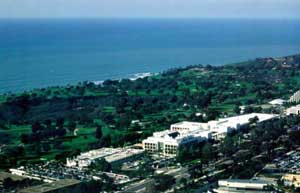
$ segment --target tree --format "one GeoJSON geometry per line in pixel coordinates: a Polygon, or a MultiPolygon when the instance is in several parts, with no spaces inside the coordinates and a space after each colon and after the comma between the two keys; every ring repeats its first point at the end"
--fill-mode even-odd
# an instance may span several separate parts
{"type": "Polygon", "coordinates": [[[190,151],[189,151],[190,149],[184,146],[179,146],[176,158],[178,162],[182,162],[181,163],[185,161],[186,159],[190,157],[190,151]]]}
{"type": "Polygon", "coordinates": [[[236,114],[240,114],[241,110],[239,106],[240,105],[235,105],[234,110],[234,111],[236,114]]]}
{"type": "Polygon", "coordinates": [[[249,123],[250,125],[255,124],[259,121],[259,119],[256,115],[255,117],[249,119],[249,123]]]}
{"type": "Polygon", "coordinates": [[[56,121],[56,127],[59,128],[63,128],[64,124],[64,119],[62,118],[58,118],[56,121]]]}
{"type": "Polygon", "coordinates": [[[221,152],[225,155],[229,155],[233,154],[236,150],[234,149],[236,149],[234,143],[234,142],[231,136],[227,135],[221,144],[220,148],[221,152]]]}
{"type": "Polygon", "coordinates": [[[45,152],[49,152],[51,149],[51,147],[49,143],[47,142],[46,142],[42,144],[43,151],[45,152]]]}
{"type": "Polygon", "coordinates": [[[212,143],[207,143],[203,146],[202,151],[202,159],[203,163],[207,163],[206,164],[212,159],[213,159],[214,155],[213,154],[213,148],[211,144],[212,143]]]}
{"type": "Polygon", "coordinates": [[[103,135],[102,131],[102,127],[99,125],[97,125],[96,132],[96,137],[97,139],[101,139],[103,135]]]}
{"type": "Polygon", "coordinates": [[[253,113],[255,111],[254,107],[250,106],[246,106],[244,110],[245,111],[243,112],[248,114],[249,113],[253,113]]]}
{"type": "Polygon", "coordinates": [[[62,137],[66,135],[67,132],[66,129],[62,128],[55,130],[56,134],[56,136],[62,137]]]}
{"type": "Polygon", "coordinates": [[[82,182],[80,185],[77,189],[79,188],[79,190],[77,191],[73,191],[76,192],[85,192],[94,193],[98,193],[102,191],[103,181],[102,183],[99,179],[99,181],[91,180],[92,181],[82,182]]]}
{"type": "Polygon", "coordinates": [[[4,150],[4,154],[9,157],[15,158],[25,155],[25,150],[23,146],[12,146],[10,147],[9,147],[4,150]]]}
{"type": "Polygon", "coordinates": [[[33,123],[31,127],[32,129],[32,133],[34,133],[38,131],[43,129],[42,124],[41,126],[40,122],[36,121],[38,122],[33,123]]]}
{"type": "Polygon", "coordinates": [[[206,119],[209,120],[213,120],[217,118],[219,116],[220,112],[215,109],[209,108],[208,108],[206,112],[206,119]]]}
{"type": "Polygon", "coordinates": [[[53,122],[49,119],[48,119],[44,121],[44,125],[45,124],[47,128],[50,128],[52,123],[53,122]]]}
{"type": "Polygon", "coordinates": [[[25,144],[27,144],[29,141],[29,135],[27,134],[23,134],[25,133],[21,134],[21,142],[25,144]]]}
{"type": "Polygon", "coordinates": [[[36,142],[34,146],[35,153],[38,155],[42,154],[41,153],[41,147],[42,149],[40,142],[36,142]]]}
{"type": "Polygon", "coordinates": [[[76,122],[72,121],[71,120],[68,124],[68,127],[67,127],[69,131],[73,133],[76,128],[76,122]]]}
{"type": "Polygon", "coordinates": [[[203,166],[201,161],[197,163],[192,165],[188,168],[188,171],[191,176],[191,178],[195,178],[199,177],[203,175],[203,166]]]}
{"type": "Polygon", "coordinates": [[[171,186],[175,184],[176,181],[174,177],[170,175],[167,175],[162,174],[154,176],[154,180],[155,182],[154,186],[157,191],[165,191],[171,188],[171,186]]]}
{"type": "Polygon", "coordinates": [[[3,182],[3,185],[4,189],[10,189],[14,187],[14,181],[9,177],[7,178],[5,178],[3,182]]]}
{"type": "Polygon", "coordinates": [[[111,146],[111,136],[109,135],[105,135],[107,136],[102,137],[100,141],[100,146],[103,147],[107,147],[111,146]]]}
{"type": "Polygon", "coordinates": [[[107,162],[104,158],[100,158],[102,159],[99,159],[95,161],[92,163],[91,164],[89,167],[91,169],[97,170],[105,172],[110,172],[112,168],[111,164],[107,162]]]}
{"type": "Polygon", "coordinates": [[[185,178],[181,178],[180,180],[180,184],[182,184],[184,186],[188,185],[187,184],[187,179],[185,178]]]}

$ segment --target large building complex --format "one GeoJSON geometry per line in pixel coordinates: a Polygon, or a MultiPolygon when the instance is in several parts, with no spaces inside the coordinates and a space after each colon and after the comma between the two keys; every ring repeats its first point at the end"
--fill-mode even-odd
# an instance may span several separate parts
{"type": "Polygon", "coordinates": [[[182,123],[178,123],[171,125],[170,130],[167,130],[153,133],[153,136],[147,138],[147,139],[143,140],[143,147],[146,151],[151,152],[161,152],[165,155],[172,155],[176,154],[178,146],[180,145],[203,141],[211,138],[211,133],[205,124],[192,122],[180,122],[182,123]]]}
{"type": "Polygon", "coordinates": [[[186,121],[174,124],[171,125],[169,130],[158,132],[153,133],[153,136],[149,137],[143,141],[143,149],[149,152],[159,152],[166,156],[171,155],[175,155],[179,146],[182,145],[208,140],[210,139],[219,140],[223,139],[226,135],[234,130],[238,130],[244,126],[249,125],[250,120],[256,117],[258,122],[262,122],[268,120],[278,117],[278,115],[256,113],[252,113],[233,117],[218,119],[220,120],[210,121],[208,123],[186,122],[186,121]]]}
{"type": "Polygon", "coordinates": [[[116,164],[127,161],[136,157],[140,155],[145,151],[140,149],[124,148],[102,148],[100,149],[92,150],[81,154],[74,158],[67,158],[66,162],[66,166],[69,167],[77,167],[82,168],[87,167],[93,162],[96,160],[103,158],[108,162],[112,164],[116,164]]]}

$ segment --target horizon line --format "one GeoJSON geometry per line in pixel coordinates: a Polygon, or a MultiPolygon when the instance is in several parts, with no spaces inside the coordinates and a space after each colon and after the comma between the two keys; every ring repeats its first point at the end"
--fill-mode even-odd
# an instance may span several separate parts
{"type": "Polygon", "coordinates": [[[119,19],[117,20],[126,19],[154,19],[152,20],[159,19],[171,19],[169,20],[176,19],[238,19],[257,20],[292,20],[292,19],[296,20],[300,19],[300,15],[299,17],[75,17],[69,16],[71,17],[0,17],[0,19],[4,19],[7,20],[11,19],[12,20],[31,19],[41,20],[46,19],[51,19],[55,20],[64,19],[119,19]]]}

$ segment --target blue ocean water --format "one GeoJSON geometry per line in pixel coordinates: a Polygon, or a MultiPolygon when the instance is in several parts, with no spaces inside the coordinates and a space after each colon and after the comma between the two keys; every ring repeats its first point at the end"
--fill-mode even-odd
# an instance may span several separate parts
{"type": "Polygon", "coordinates": [[[98,81],[110,78],[115,79],[132,76],[136,73],[153,72],[159,72],[169,68],[197,64],[208,64],[217,65],[253,59],[257,57],[281,56],[300,53],[300,20],[262,20],[240,19],[84,19],[14,19],[1,19],[0,24],[0,93],[21,91],[50,86],[72,84],[85,80],[98,81]]]}

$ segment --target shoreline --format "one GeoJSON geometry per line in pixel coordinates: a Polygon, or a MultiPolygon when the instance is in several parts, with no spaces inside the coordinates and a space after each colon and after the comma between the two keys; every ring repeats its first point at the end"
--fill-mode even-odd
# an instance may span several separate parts
{"type": "Polygon", "coordinates": [[[101,85],[104,81],[109,80],[115,80],[120,81],[124,79],[128,79],[132,81],[134,81],[140,78],[144,78],[152,76],[159,74],[160,73],[154,72],[138,72],[140,73],[129,74],[123,77],[119,78],[111,78],[113,79],[108,78],[103,80],[91,80],[80,81],[76,83],[70,83],[59,85],[45,86],[38,88],[26,89],[22,91],[16,91],[0,92],[0,96],[3,95],[13,95],[18,94],[27,93],[40,90],[43,89],[60,87],[64,87],[73,86],[83,82],[88,82],[93,83],[96,85],[101,85]]]}
{"type": "MultiPolygon", "coordinates": [[[[134,81],[140,78],[144,78],[158,74],[159,73],[146,72],[143,72],[139,73],[131,74],[127,77],[125,77],[116,79],[112,79],[110,80],[115,80],[120,81],[124,79],[128,79],[132,81],[134,81]]],[[[89,81],[87,82],[91,82],[95,84],[96,85],[100,85],[106,80],[98,80],[94,81],[89,81]]],[[[105,79],[108,80],[110,79],[105,79]]]]}
{"type": "MultiPolygon", "coordinates": [[[[43,89],[64,87],[75,86],[81,83],[86,82],[94,83],[96,85],[101,85],[104,81],[109,80],[111,80],[120,81],[124,79],[128,79],[132,81],[134,81],[140,78],[143,78],[156,75],[164,72],[169,70],[173,68],[169,68],[159,72],[146,72],[130,73],[121,77],[117,78],[108,78],[101,80],[83,80],[72,83],[68,83],[53,85],[45,85],[40,87],[32,88],[28,88],[23,90],[7,91],[1,92],[0,90],[0,96],[21,94],[24,93],[28,93],[36,91],[43,89]]],[[[234,65],[246,62],[253,61],[259,59],[264,59],[269,58],[278,59],[282,58],[295,56],[299,54],[296,53],[295,54],[291,54],[284,56],[279,56],[271,57],[273,56],[267,57],[256,57],[256,58],[238,62],[230,63],[225,63],[218,65],[210,65],[213,66],[217,66],[234,65]]],[[[177,68],[182,68],[190,66],[195,66],[193,65],[182,65],[184,66],[180,66],[174,67],[175,70],[177,68]]],[[[198,65],[200,64],[196,64],[194,65],[198,65]]]]}

